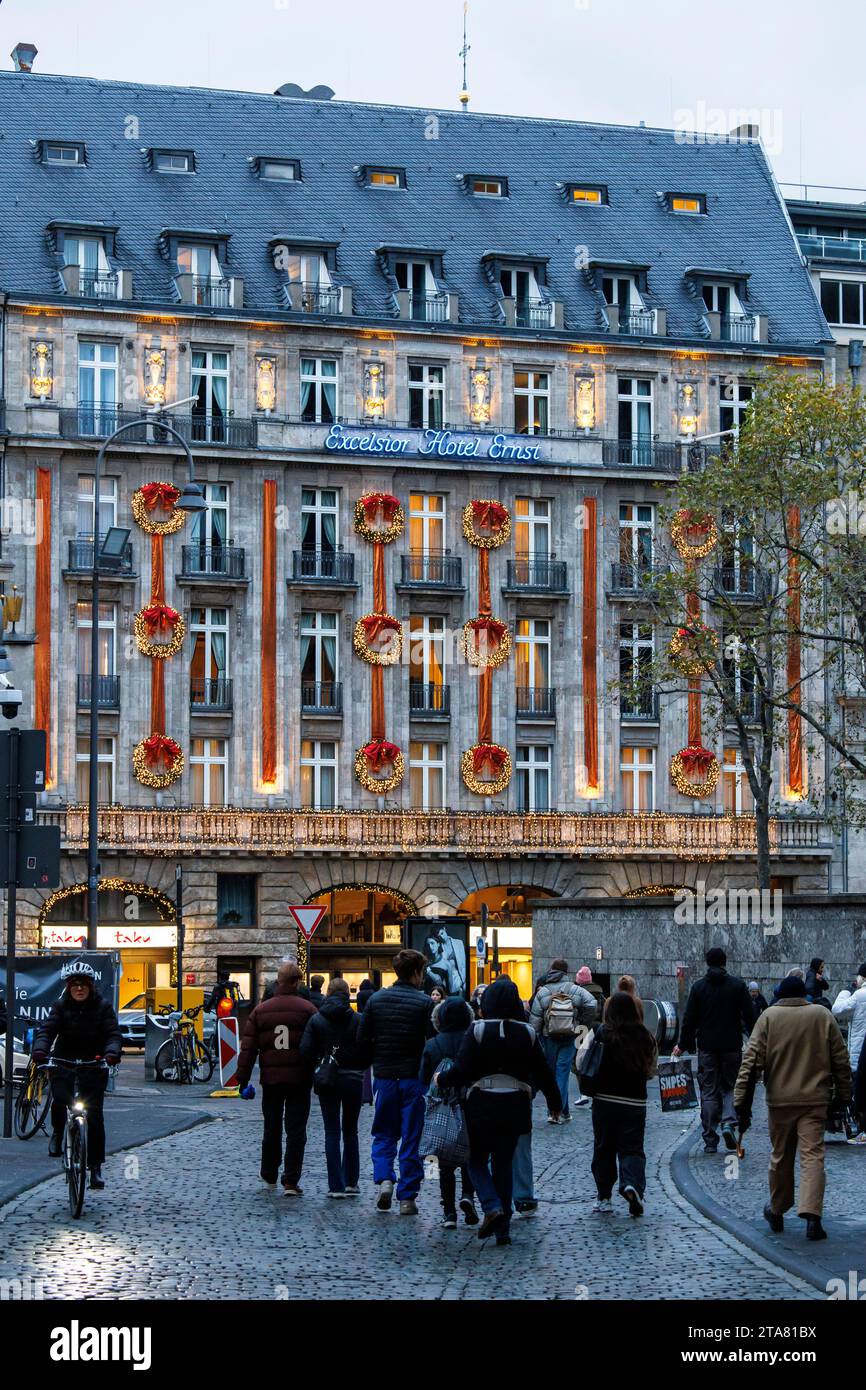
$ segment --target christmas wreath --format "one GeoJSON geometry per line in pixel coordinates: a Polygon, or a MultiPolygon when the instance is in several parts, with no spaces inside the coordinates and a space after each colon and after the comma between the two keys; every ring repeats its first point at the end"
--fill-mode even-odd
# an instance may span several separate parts
{"type": "Polygon", "coordinates": [[[476,667],[493,668],[500,666],[508,657],[511,647],[511,633],[506,623],[489,616],[480,616],[465,623],[461,635],[461,651],[469,664],[476,667]]]}
{"type": "Polygon", "coordinates": [[[363,495],[355,504],[354,531],[372,543],[388,544],[398,538],[403,532],[405,524],[404,510],[397,498],[389,493],[374,492],[363,495]]]}
{"type": "Polygon", "coordinates": [[[386,740],[382,739],[371,741],[357,750],[355,757],[354,768],[356,779],[367,790],[376,794],[382,795],[396,788],[402,780],[404,771],[404,759],[399,747],[386,740]],[[379,775],[380,771],[384,771],[384,775],[379,775]]]}
{"type": "Polygon", "coordinates": [[[172,657],[181,647],[186,631],[184,619],[178,611],[165,604],[153,603],[136,614],[134,629],[137,647],[143,655],[160,659],[172,657]],[[153,640],[160,634],[166,634],[169,640],[153,640]]]}
{"type": "Polygon", "coordinates": [[[475,745],[464,752],[461,762],[461,772],[464,783],[470,791],[480,795],[488,796],[497,794],[505,789],[511,780],[512,762],[508,750],[499,744],[481,743],[475,745]],[[489,779],[480,775],[486,767],[492,775],[489,779]]]}
{"type": "Polygon", "coordinates": [[[493,499],[473,499],[464,506],[462,517],[462,528],[464,537],[475,547],[486,549],[496,549],[503,545],[509,538],[511,531],[511,520],[508,508],[493,499]]]}
{"type": "Polygon", "coordinates": [[[681,794],[694,799],[708,797],[713,793],[718,783],[721,771],[719,761],[711,751],[698,745],[685,747],[675,754],[671,761],[670,769],[672,781],[681,794]]]}
{"type": "Polygon", "coordinates": [[[170,483],[162,482],[153,482],[144,485],[132,494],[131,508],[134,519],[142,530],[151,535],[168,535],[179,531],[185,523],[186,513],[176,508],[176,504],[181,495],[180,490],[170,483]]]}
{"type": "Polygon", "coordinates": [[[689,628],[678,628],[668,643],[668,655],[671,665],[680,675],[691,678],[699,676],[706,672],[713,664],[718,647],[718,639],[715,632],[703,624],[696,624],[689,628]]]}
{"type": "Polygon", "coordinates": [[[709,555],[718,543],[718,531],[714,519],[707,514],[696,513],[688,509],[681,509],[675,514],[671,528],[671,536],[675,547],[681,558],[689,560],[699,560],[709,555]]]}
{"type": "Polygon", "coordinates": [[[133,752],[133,766],[136,778],[143,784],[155,789],[163,789],[171,785],[181,776],[184,766],[184,755],[179,745],[172,739],[163,734],[153,733],[150,737],[139,742],[133,752]]]}
{"type": "Polygon", "coordinates": [[[385,666],[395,665],[401,658],[403,640],[402,624],[399,619],[387,614],[372,613],[363,616],[356,622],[353,635],[353,646],[357,655],[371,664],[385,666]]]}

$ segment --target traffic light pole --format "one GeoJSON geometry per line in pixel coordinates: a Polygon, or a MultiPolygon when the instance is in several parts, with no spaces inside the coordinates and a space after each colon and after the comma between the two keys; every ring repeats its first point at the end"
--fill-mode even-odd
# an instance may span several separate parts
{"type": "Polygon", "coordinates": [[[14,1043],[14,1025],[16,1008],[15,973],[18,856],[19,782],[19,730],[15,728],[10,730],[9,773],[7,812],[9,820],[8,835],[6,965],[6,977],[5,988],[7,1017],[5,1041],[3,1138],[12,1138],[14,1043]]]}

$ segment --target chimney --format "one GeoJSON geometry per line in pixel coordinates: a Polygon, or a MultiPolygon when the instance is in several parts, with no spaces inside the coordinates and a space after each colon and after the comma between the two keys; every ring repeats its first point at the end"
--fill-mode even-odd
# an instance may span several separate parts
{"type": "Polygon", "coordinates": [[[16,71],[27,73],[32,71],[34,61],[38,51],[35,45],[28,43],[18,43],[10,55],[14,62],[16,71]]]}
{"type": "Polygon", "coordinates": [[[737,126],[730,131],[731,138],[738,140],[758,140],[760,136],[760,129],[758,124],[750,123],[745,123],[737,126]]]}

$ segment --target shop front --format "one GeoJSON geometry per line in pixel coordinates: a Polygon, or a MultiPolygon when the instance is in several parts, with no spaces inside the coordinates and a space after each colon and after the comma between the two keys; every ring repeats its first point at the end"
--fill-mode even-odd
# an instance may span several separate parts
{"type": "Polygon", "coordinates": [[[535,886],[505,885],[479,890],[468,896],[460,906],[459,911],[468,914],[471,920],[470,935],[471,954],[470,973],[470,986],[473,990],[480,982],[490,983],[494,971],[507,975],[514,981],[523,1000],[530,1000],[533,990],[532,943],[532,913],[526,904],[531,900],[557,896],[535,886]],[[479,936],[485,936],[487,951],[486,965],[480,970],[474,945],[479,936]]]}
{"type": "Polygon", "coordinates": [[[309,973],[324,975],[326,985],[338,973],[349,985],[353,1002],[363,979],[370,979],[377,988],[392,984],[395,978],[392,966],[393,957],[402,945],[405,918],[418,912],[415,904],[407,895],[366,884],[348,884],[334,887],[311,899],[309,903],[325,906],[327,910],[311,943],[309,954],[309,973]]]}
{"type": "MultiPolygon", "coordinates": [[[[171,900],[145,885],[104,879],[100,886],[97,949],[120,952],[119,1008],[124,1008],[148,990],[176,985],[176,944],[175,908],[171,900]]],[[[87,885],[75,884],[59,890],[45,901],[39,918],[39,943],[42,950],[67,952],[87,949],[86,913],[87,909],[87,885]]]]}

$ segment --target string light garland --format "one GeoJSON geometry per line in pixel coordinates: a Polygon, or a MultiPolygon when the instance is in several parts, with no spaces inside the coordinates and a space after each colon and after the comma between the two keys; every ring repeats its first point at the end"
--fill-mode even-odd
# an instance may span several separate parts
{"type": "Polygon", "coordinates": [[[388,744],[389,755],[378,762],[378,766],[391,768],[384,776],[374,775],[375,759],[370,750],[375,746],[375,741],[356,750],[354,768],[356,778],[362,787],[376,795],[383,795],[400,785],[404,774],[404,758],[402,752],[394,744],[388,744]]]}
{"type": "Polygon", "coordinates": [[[671,538],[676,549],[681,558],[689,560],[699,560],[707,557],[718,544],[718,530],[714,519],[708,514],[695,513],[688,509],[680,509],[674,516],[671,528],[671,538]],[[704,539],[696,543],[689,538],[695,533],[703,534],[704,539]]]}
{"type": "Polygon", "coordinates": [[[511,533],[511,520],[509,510],[494,499],[472,499],[465,505],[462,515],[462,529],[465,539],[475,547],[485,549],[496,549],[505,544],[511,533]]]}
{"type": "Polygon", "coordinates": [[[182,774],[184,767],[184,756],[181,748],[174,740],[162,734],[154,733],[150,737],[139,742],[133,751],[133,767],[137,780],[144,785],[157,790],[166,788],[174,783],[182,774]],[[156,769],[161,761],[165,770],[159,773],[156,769]]]}
{"type": "Polygon", "coordinates": [[[168,605],[160,604],[152,604],[135,615],[134,632],[138,649],[143,655],[159,659],[171,658],[179,651],[184,641],[186,630],[185,620],[179,612],[168,605]],[[168,642],[159,642],[152,639],[159,632],[169,632],[171,636],[168,642]]]}
{"type": "Polygon", "coordinates": [[[333,893],[344,891],[374,893],[389,897],[408,915],[418,915],[418,908],[416,902],[403,892],[383,885],[369,882],[335,884],[310,894],[304,900],[305,904],[317,903],[323,898],[327,898],[333,893]]]}
{"type": "Polygon", "coordinates": [[[151,535],[169,535],[181,530],[185,523],[186,515],[184,510],[176,508],[176,503],[182,493],[172,484],[164,482],[154,482],[143,486],[134,492],[131,501],[131,508],[134,519],[143,531],[151,535]],[[165,520],[156,520],[153,515],[154,510],[165,514],[165,520]]]}
{"type": "Polygon", "coordinates": [[[463,753],[461,761],[461,773],[464,783],[468,789],[476,794],[487,796],[495,795],[504,790],[510,782],[512,771],[512,761],[508,750],[501,745],[495,744],[475,744],[463,753]],[[494,768],[494,776],[491,780],[483,778],[478,775],[486,765],[494,768]]]}
{"type": "Polygon", "coordinates": [[[680,794],[693,799],[699,799],[711,796],[717,787],[721,772],[719,761],[711,751],[699,746],[693,746],[682,749],[672,757],[670,768],[671,779],[680,794]]]}
{"type": "Polygon", "coordinates": [[[689,628],[679,628],[669,641],[667,650],[670,663],[679,674],[686,677],[697,677],[708,671],[713,665],[718,649],[718,637],[714,631],[702,623],[695,623],[689,628]]]}
{"type": "Polygon", "coordinates": [[[372,665],[391,666],[398,663],[402,654],[403,636],[402,625],[399,619],[387,614],[371,614],[363,615],[356,623],[353,632],[353,648],[358,656],[372,665]],[[376,640],[385,633],[389,633],[388,646],[379,651],[370,643],[376,640]]]}
{"type": "Polygon", "coordinates": [[[380,493],[368,493],[359,498],[355,505],[354,524],[355,532],[371,543],[389,544],[401,536],[405,527],[405,515],[404,510],[398,499],[390,494],[380,493]],[[374,524],[380,516],[384,524],[380,527],[374,524]]]}
{"type": "Polygon", "coordinates": [[[460,637],[460,648],[464,657],[471,666],[483,668],[497,668],[506,661],[511,651],[512,639],[510,630],[506,623],[482,615],[465,623],[460,637]],[[498,643],[493,650],[490,649],[490,637],[498,643]]]}
{"type": "Polygon", "coordinates": [[[627,890],[623,895],[627,899],[634,900],[659,896],[670,896],[681,893],[686,893],[694,895],[694,889],[686,885],[647,884],[627,890]]]}
{"type": "MultiPolygon", "coordinates": [[[[158,907],[162,922],[175,921],[176,907],[167,896],[145,884],[116,877],[102,878],[98,885],[99,892],[115,891],[152,902],[158,907]]],[[[52,911],[58,904],[75,896],[86,895],[88,890],[88,884],[70,884],[57,890],[48,897],[42,905],[39,916],[39,926],[43,925],[52,911]]]]}

